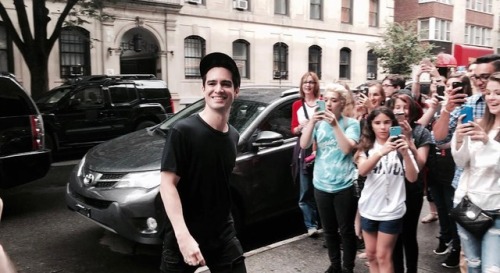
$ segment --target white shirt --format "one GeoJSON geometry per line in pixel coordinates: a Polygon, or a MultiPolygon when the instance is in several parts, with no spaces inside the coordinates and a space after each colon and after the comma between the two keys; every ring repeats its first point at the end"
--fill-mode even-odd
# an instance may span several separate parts
{"type": "Polygon", "coordinates": [[[457,166],[465,168],[460,178],[459,183],[454,196],[454,203],[459,203],[466,193],[472,202],[484,210],[500,210],[500,143],[493,138],[498,134],[498,129],[494,129],[489,132],[489,141],[485,144],[480,141],[472,141],[469,136],[464,137],[463,143],[459,150],[456,149],[456,133],[453,137],[451,144],[453,157],[457,166]]]}
{"type": "MultiPolygon", "coordinates": [[[[358,206],[360,215],[365,218],[377,221],[383,221],[394,220],[402,218],[406,211],[406,207],[405,203],[406,197],[404,163],[398,156],[397,151],[392,151],[381,158],[377,164],[367,176],[363,190],[362,190],[358,206]]],[[[368,151],[368,156],[373,155],[376,151],[381,149],[382,145],[375,143],[373,148],[368,151]]],[[[415,167],[418,169],[412,153],[408,151],[415,167]]],[[[362,153],[360,157],[366,157],[366,153],[362,153]]]]}
{"type": "MultiPolygon", "coordinates": [[[[307,118],[306,117],[303,108],[303,106],[301,106],[297,111],[297,116],[299,124],[301,124],[306,121],[310,119],[307,118]]],[[[318,105],[310,106],[304,102],[304,105],[308,114],[308,117],[311,118],[313,115],[317,106],[318,105]]]]}

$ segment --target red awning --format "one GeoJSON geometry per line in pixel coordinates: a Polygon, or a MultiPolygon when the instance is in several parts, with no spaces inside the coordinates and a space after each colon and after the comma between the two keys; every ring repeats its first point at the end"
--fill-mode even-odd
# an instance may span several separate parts
{"type": "Polygon", "coordinates": [[[485,55],[494,53],[494,50],[491,48],[480,47],[455,44],[454,46],[454,50],[453,54],[455,57],[459,66],[466,66],[475,61],[476,58],[485,55]]]}
{"type": "Polygon", "coordinates": [[[439,53],[436,58],[436,59],[435,63],[436,67],[456,67],[457,65],[457,61],[453,55],[445,53],[439,53]]]}

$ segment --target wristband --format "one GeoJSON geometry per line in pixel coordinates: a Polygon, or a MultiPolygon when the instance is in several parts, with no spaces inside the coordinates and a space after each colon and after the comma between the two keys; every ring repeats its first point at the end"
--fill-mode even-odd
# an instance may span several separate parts
{"type": "Polygon", "coordinates": [[[443,107],[442,111],[447,113],[450,114],[451,112],[446,109],[446,107],[443,107]]]}

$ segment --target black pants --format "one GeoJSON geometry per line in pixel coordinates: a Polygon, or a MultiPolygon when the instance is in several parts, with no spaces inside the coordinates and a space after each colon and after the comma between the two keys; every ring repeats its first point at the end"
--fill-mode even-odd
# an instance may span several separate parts
{"type": "MultiPolygon", "coordinates": [[[[208,250],[201,250],[208,267],[212,273],[246,273],[246,266],[244,261],[243,250],[239,240],[235,236],[218,249],[208,250]]],[[[164,247],[162,255],[161,273],[194,273],[199,266],[190,266],[185,263],[182,255],[178,247],[164,247]]]]}
{"type": "Polygon", "coordinates": [[[437,208],[440,228],[440,237],[446,242],[452,241],[452,245],[454,249],[460,249],[460,241],[458,236],[456,224],[454,220],[449,217],[449,213],[453,206],[453,201],[455,189],[451,185],[451,181],[450,184],[440,183],[435,183],[431,185],[431,192],[434,199],[437,208]]]}
{"type": "Polygon", "coordinates": [[[407,209],[403,219],[403,226],[402,231],[397,240],[393,253],[394,273],[416,273],[417,269],[419,252],[417,237],[417,229],[423,202],[423,193],[417,184],[411,184],[407,183],[406,200],[405,204],[407,209]],[[404,266],[404,255],[406,259],[406,272],[404,266]]]}
{"type": "Polygon", "coordinates": [[[355,264],[356,250],[356,238],[355,234],[354,223],[357,207],[357,199],[354,186],[336,193],[328,193],[315,189],[315,197],[322,224],[326,244],[330,261],[334,269],[340,270],[342,266],[348,269],[353,269],[355,264]],[[340,244],[341,240],[344,252],[341,260],[340,244]]]}

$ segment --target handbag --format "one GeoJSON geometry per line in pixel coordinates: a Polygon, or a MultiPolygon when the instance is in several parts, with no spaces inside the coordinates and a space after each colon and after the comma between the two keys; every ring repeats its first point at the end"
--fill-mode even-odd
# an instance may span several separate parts
{"type": "Polygon", "coordinates": [[[466,181],[466,188],[465,195],[457,206],[451,209],[449,214],[452,219],[465,229],[477,237],[482,237],[485,232],[493,225],[493,218],[491,217],[479,207],[470,201],[469,197],[467,196],[468,186],[468,178],[466,181]]]}

